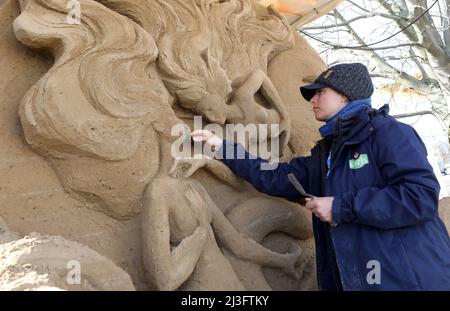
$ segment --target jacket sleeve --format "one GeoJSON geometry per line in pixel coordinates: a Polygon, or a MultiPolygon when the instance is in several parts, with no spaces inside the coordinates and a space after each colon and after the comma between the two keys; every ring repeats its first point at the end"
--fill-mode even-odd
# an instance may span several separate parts
{"type": "Polygon", "coordinates": [[[372,150],[380,172],[385,182],[385,188],[369,187],[360,189],[356,192],[348,192],[335,196],[332,207],[333,219],[338,223],[350,222],[359,224],[372,226],[383,229],[392,229],[410,226],[431,220],[438,215],[438,203],[440,187],[432,168],[428,161],[426,148],[418,135],[412,127],[392,120],[380,128],[375,134],[372,150]]]}
{"type": "Polygon", "coordinates": [[[300,196],[297,191],[291,184],[287,176],[289,173],[293,173],[305,189],[308,192],[308,168],[310,157],[298,157],[294,158],[288,163],[270,163],[266,160],[257,157],[247,152],[241,144],[234,143],[224,140],[222,145],[218,150],[216,154],[234,173],[243,178],[253,185],[256,189],[269,195],[281,197],[289,199],[296,199],[300,196]]]}

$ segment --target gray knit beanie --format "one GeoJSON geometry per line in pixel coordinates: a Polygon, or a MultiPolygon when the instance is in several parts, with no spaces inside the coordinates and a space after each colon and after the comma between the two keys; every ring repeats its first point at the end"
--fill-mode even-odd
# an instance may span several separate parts
{"type": "Polygon", "coordinates": [[[374,89],[370,75],[366,66],[360,63],[343,63],[331,67],[319,75],[319,77],[311,84],[300,87],[301,95],[309,102],[315,94],[317,90],[325,87],[329,87],[335,90],[345,96],[351,101],[370,98],[373,93],[374,89]]]}

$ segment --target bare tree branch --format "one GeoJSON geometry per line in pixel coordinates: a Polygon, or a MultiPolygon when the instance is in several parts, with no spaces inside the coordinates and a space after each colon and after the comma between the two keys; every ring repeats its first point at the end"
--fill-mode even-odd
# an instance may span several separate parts
{"type": "Polygon", "coordinates": [[[385,75],[381,74],[372,73],[369,75],[373,78],[386,78],[385,75]]]}
{"type": "MultiPolygon", "coordinates": [[[[450,63],[450,58],[444,49],[444,45],[439,34],[436,30],[434,23],[428,11],[426,14],[413,25],[423,45],[427,48],[428,52],[432,55],[440,66],[450,63]]],[[[427,5],[426,0],[408,0],[407,3],[410,9],[414,11],[414,16],[418,16],[425,12],[427,5]]]]}
{"type": "Polygon", "coordinates": [[[373,12],[366,14],[357,16],[357,17],[347,20],[347,22],[338,24],[328,25],[317,26],[301,27],[298,29],[303,30],[325,29],[326,29],[338,27],[345,26],[356,21],[361,19],[365,19],[373,17],[378,16],[389,19],[396,20],[401,19],[407,21],[408,21],[408,19],[404,17],[388,14],[381,12],[373,12]]]}
{"type": "MultiPolygon", "coordinates": [[[[408,7],[405,0],[399,0],[395,1],[391,4],[384,0],[370,0],[377,2],[390,14],[398,15],[408,17],[409,13],[408,7]]],[[[406,35],[410,42],[419,43],[419,37],[416,32],[415,28],[410,27],[406,28],[409,23],[409,18],[408,21],[398,20],[395,21],[400,28],[405,29],[402,33],[406,35]]],[[[432,66],[427,62],[423,63],[423,67],[431,79],[437,79],[432,66]]],[[[428,55],[425,50],[421,49],[414,49],[415,54],[419,56],[424,59],[428,59],[428,55]]]]}
{"type": "MultiPolygon", "coordinates": [[[[430,64],[434,69],[436,73],[436,78],[440,83],[442,88],[450,95],[450,55],[441,38],[429,13],[428,13],[413,26],[419,31],[419,36],[421,36],[422,41],[427,50],[430,64]]],[[[408,4],[414,8],[416,16],[425,10],[427,4],[426,0],[408,0],[408,4]]]]}
{"type": "MultiPolygon", "coordinates": [[[[322,42],[325,46],[321,53],[326,59],[331,58],[331,62],[341,62],[345,59],[334,58],[334,53],[330,55],[330,51],[345,49],[348,55],[344,61],[352,60],[368,61],[370,75],[375,78],[384,78],[407,87],[424,96],[417,103],[429,102],[432,108],[426,111],[421,110],[419,105],[410,108],[421,111],[398,116],[403,117],[428,114],[435,116],[445,128],[449,128],[450,120],[450,103],[446,97],[450,95],[450,0],[438,0],[440,5],[434,0],[429,0],[433,5],[433,9],[427,8],[427,0],[346,0],[349,5],[343,6],[345,11],[336,10],[327,14],[334,19],[324,18],[324,25],[320,26],[314,25],[302,29],[317,34],[302,33],[322,42]],[[354,44],[342,44],[333,39],[319,39],[320,34],[325,34],[324,38],[336,38],[338,32],[342,32],[343,28],[347,31],[352,39],[354,44]],[[386,29],[384,35],[378,40],[380,27],[372,27],[381,20],[385,17],[386,29]],[[355,21],[366,21],[371,26],[361,30],[354,25],[361,25],[355,21]],[[392,25],[397,26],[399,31],[393,30],[392,25]],[[371,38],[371,42],[366,42],[365,38],[371,38]]],[[[391,100],[395,102],[395,97],[393,92],[391,100]]]]}
{"type": "Polygon", "coordinates": [[[421,44],[415,43],[403,43],[405,44],[400,44],[387,46],[381,47],[364,47],[358,48],[354,47],[336,46],[332,49],[338,50],[339,49],[343,49],[362,50],[371,50],[375,51],[376,50],[380,50],[393,49],[401,47],[413,47],[424,48],[421,44]]]}
{"type": "Polygon", "coordinates": [[[348,0],[346,1],[352,4],[352,5],[358,8],[363,11],[368,12],[372,12],[370,11],[369,10],[365,8],[350,0],[348,0]]]}
{"type": "Polygon", "coordinates": [[[376,0],[389,14],[397,16],[401,16],[406,18],[406,20],[400,19],[395,20],[398,25],[401,29],[405,29],[404,34],[408,37],[410,41],[414,42],[418,42],[419,40],[418,36],[417,35],[414,30],[410,28],[406,28],[409,23],[408,13],[406,3],[402,0],[399,2],[403,2],[405,7],[401,8],[399,7],[394,4],[389,4],[387,1],[383,0],[376,0]]]}
{"type": "MultiPolygon", "coordinates": [[[[319,34],[315,34],[313,35],[304,31],[305,29],[299,30],[297,31],[321,43],[330,46],[334,50],[344,49],[357,50],[380,50],[393,49],[401,47],[413,47],[425,49],[425,47],[418,43],[407,43],[397,44],[381,47],[372,47],[372,44],[361,44],[361,46],[351,46],[341,45],[315,37],[321,34],[330,32],[323,32],[319,34]]],[[[333,31],[335,33],[343,31],[352,34],[350,30],[340,30],[342,29],[333,31]]],[[[346,26],[350,24],[347,23],[342,23],[346,26]]],[[[315,28],[320,30],[320,27],[315,28]]]]}
{"type": "Polygon", "coordinates": [[[442,25],[444,29],[443,31],[443,35],[445,46],[446,51],[450,56],[450,19],[449,21],[450,15],[450,1],[448,0],[440,0],[439,4],[441,8],[443,18],[443,22],[442,25]]]}
{"type": "Polygon", "coordinates": [[[413,55],[411,55],[407,57],[403,56],[399,55],[401,56],[386,56],[382,57],[386,60],[388,60],[397,61],[407,59],[412,59],[414,62],[414,58],[415,59],[420,62],[424,62],[427,60],[417,55],[411,56],[413,55]]]}
{"type": "MultiPolygon", "coordinates": [[[[441,54],[441,61],[437,58],[428,50],[430,45],[429,44],[425,45],[426,49],[418,49],[413,47],[415,54],[423,58],[428,59],[428,61],[421,64],[423,68],[431,79],[437,80],[446,91],[450,94],[450,90],[448,87],[449,83],[445,78],[446,73],[450,72],[450,68],[444,68],[450,63],[446,59],[445,55],[441,54]],[[442,68],[444,69],[437,69],[442,68]]],[[[418,2],[422,2],[422,12],[424,11],[423,0],[396,0],[391,4],[384,0],[371,0],[376,1],[381,4],[386,11],[390,14],[405,16],[405,14],[409,14],[409,9],[413,10],[421,4],[418,2]]],[[[423,24],[423,19],[420,19],[412,28],[410,27],[405,30],[404,33],[411,42],[424,42],[424,37],[422,34],[422,30],[426,30],[429,26],[423,24]]],[[[396,22],[400,28],[404,29],[409,23],[402,20],[396,20],[396,22]]],[[[422,13],[415,12],[415,17],[422,13]]],[[[446,0],[448,4],[449,0],[446,0]]],[[[426,0],[425,1],[426,6],[426,0]]]]}
{"type": "Polygon", "coordinates": [[[432,111],[425,110],[427,111],[419,111],[406,113],[398,114],[391,114],[391,116],[397,119],[409,117],[425,115],[427,114],[434,115],[432,111]]]}
{"type": "Polygon", "coordinates": [[[411,57],[411,58],[419,69],[422,75],[423,79],[430,79],[426,71],[422,65],[420,61],[412,48],[409,49],[409,53],[411,57]]]}
{"type": "MultiPolygon", "coordinates": [[[[389,64],[373,50],[362,50],[362,54],[363,53],[367,54],[368,59],[372,59],[385,73],[389,77],[394,80],[400,80],[404,84],[410,87],[415,88],[418,92],[425,93],[429,92],[430,88],[430,85],[421,81],[416,79],[405,72],[397,69],[389,64]]],[[[358,34],[350,25],[345,25],[359,44],[364,45],[366,44],[362,38],[358,34]]],[[[347,22],[340,12],[336,8],[335,12],[336,16],[343,22],[347,22]]]]}
{"type": "Polygon", "coordinates": [[[442,130],[446,130],[449,128],[448,127],[445,122],[445,116],[444,116],[439,113],[435,111],[424,110],[422,111],[411,112],[409,113],[398,114],[390,115],[393,117],[397,119],[418,116],[431,115],[436,118],[440,125],[442,130]]]}

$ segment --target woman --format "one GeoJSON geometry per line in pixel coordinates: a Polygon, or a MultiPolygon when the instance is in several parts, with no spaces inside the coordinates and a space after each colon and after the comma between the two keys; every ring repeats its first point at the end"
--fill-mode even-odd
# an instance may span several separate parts
{"type": "Polygon", "coordinates": [[[267,161],[251,156],[245,151],[246,159],[237,159],[236,154],[242,151],[243,146],[220,139],[209,131],[196,131],[192,133],[193,139],[215,146],[219,156],[226,165],[238,175],[244,178],[260,191],[292,200],[299,200],[299,195],[287,178],[288,173],[294,174],[307,191],[316,197],[303,202],[313,214],[313,225],[316,247],[318,285],[321,290],[450,290],[450,241],[447,230],[438,215],[438,196],[440,187],[427,158],[426,148],[413,128],[397,121],[388,115],[388,105],[378,110],[372,109],[370,98],[373,92],[373,85],[366,66],[356,63],[335,65],[324,72],[311,84],[300,88],[303,97],[313,105],[313,111],[318,121],[327,122],[320,129],[322,138],[311,151],[311,156],[294,158],[288,163],[282,163],[273,170],[261,170],[259,166],[267,161]]]}

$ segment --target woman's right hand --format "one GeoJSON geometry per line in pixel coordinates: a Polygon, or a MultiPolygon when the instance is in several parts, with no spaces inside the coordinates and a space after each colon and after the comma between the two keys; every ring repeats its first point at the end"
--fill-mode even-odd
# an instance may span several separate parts
{"type": "MultiPolygon", "coordinates": [[[[205,155],[200,157],[186,158],[176,159],[169,173],[173,177],[178,178],[182,177],[186,178],[191,176],[198,170],[206,165],[207,162],[213,159],[205,155]]],[[[216,135],[210,131],[206,130],[196,130],[191,133],[191,137],[194,142],[204,142],[210,146],[214,146],[214,150],[216,151],[223,145],[223,140],[216,135]]]]}
{"type": "Polygon", "coordinates": [[[215,150],[217,150],[222,146],[223,140],[216,135],[210,131],[206,130],[196,130],[190,133],[193,141],[196,142],[206,142],[206,144],[210,145],[215,147],[215,150]]]}

